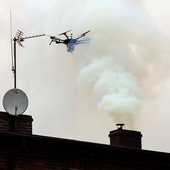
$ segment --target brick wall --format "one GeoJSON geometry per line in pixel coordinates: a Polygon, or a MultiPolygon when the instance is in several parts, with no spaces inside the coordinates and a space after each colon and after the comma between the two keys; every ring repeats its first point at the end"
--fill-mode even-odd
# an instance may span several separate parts
{"type": "Polygon", "coordinates": [[[16,117],[9,114],[5,112],[0,112],[0,131],[5,132],[14,132],[24,134],[32,134],[32,120],[33,122],[32,116],[24,115],[20,115],[16,117]]]}
{"type": "MultiPolygon", "coordinates": [[[[118,147],[107,145],[91,143],[65,139],[34,135],[27,135],[19,133],[7,133],[1,130],[0,135],[0,170],[113,170],[111,169],[118,170],[142,170],[146,169],[149,170],[170,169],[170,165],[169,162],[170,158],[170,154],[166,153],[148,151],[137,149],[133,149],[122,147],[118,147]]],[[[25,116],[26,118],[30,117],[25,116]]]]}

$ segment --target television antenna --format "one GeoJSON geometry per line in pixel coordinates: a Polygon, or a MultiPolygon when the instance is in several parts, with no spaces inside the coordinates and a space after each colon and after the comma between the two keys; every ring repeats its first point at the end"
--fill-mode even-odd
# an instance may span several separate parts
{"type": "MultiPolygon", "coordinates": [[[[15,116],[16,117],[20,115],[25,112],[28,106],[28,98],[26,94],[21,90],[17,88],[16,81],[16,77],[17,69],[16,64],[17,66],[16,59],[16,44],[17,44],[22,47],[24,47],[22,43],[23,41],[27,39],[34,38],[42,36],[45,36],[45,34],[35,35],[33,36],[23,37],[23,32],[19,30],[17,32],[14,38],[12,40],[12,25],[11,23],[12,19],[11,14],[11,10],[10,12],[10,26],[11,44],[11,49],[12,65],[12,69],[14,76],[14,88],[7,91],[5,95],[4,96],[3,100],[3,104],[5,111],[11,115],[15,116]]],[[[16,121],[15,122],[16,124],[16,121]]]]}
{"type": "Polygon", "coordinates": [[[19,46],[24,47],[22,43],[20,42],[22,42],[26,39],[39,37],[41,36],[45,36],[45,34],[35,35],[33,36],[23,37],[23,32],[19,30],[18,30],[14,38],[13,39],[13,48],[14,48],[12,51],[12,47],[11,45],[12,57],[12,70],[14,74],[14,87],[16,90],[16,63],[17,65],[16,60],[16,42],[19,46]]]}

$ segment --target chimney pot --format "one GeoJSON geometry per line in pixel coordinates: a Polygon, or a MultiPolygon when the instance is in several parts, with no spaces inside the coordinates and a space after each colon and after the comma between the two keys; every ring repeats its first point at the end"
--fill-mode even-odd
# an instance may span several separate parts
{"type": "Polygon", "coordinates": [[[119,123],[117,124],[116,125],[119,130],[122,130],[124,125],[126,124],[120,123],[119,123]]]}

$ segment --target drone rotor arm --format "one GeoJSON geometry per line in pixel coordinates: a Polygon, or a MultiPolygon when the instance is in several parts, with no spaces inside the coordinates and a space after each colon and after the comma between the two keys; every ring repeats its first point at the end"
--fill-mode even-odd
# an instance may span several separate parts
{"type": "Polygon", "coordinates": [[[80,35],[77,39],[81,39],[79,38],[86,36],[87,33],[91,31],[89,30],[85,32],[80,35]]]}

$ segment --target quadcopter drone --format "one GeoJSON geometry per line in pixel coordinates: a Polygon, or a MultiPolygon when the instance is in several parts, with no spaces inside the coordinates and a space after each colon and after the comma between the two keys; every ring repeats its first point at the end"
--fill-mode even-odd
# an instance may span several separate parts
{"type": "Polygon", "coordinates": [[[90,30],[86,32],[83,33],[76,38],[73,38],[71,33],[70,37],[66,34],[71,31],[71,30],[64,32],[58,35],[59,36],[63,35],[67,38],[65,39],[61,39],[57,37],[54,36],[50,36],[51,41],[49,45],[51,45],[52,42],[56,42],[56,44],[61,44],[61,43],[66,45],[67,47],[67,52],[71,52],[71,53],[73,52],[76,45],[80,44],[84,44],[89,42],[90,40],[89,38],[81,39],[80,38],[84,37],[89,31],[90,33],[90,30]]]}

